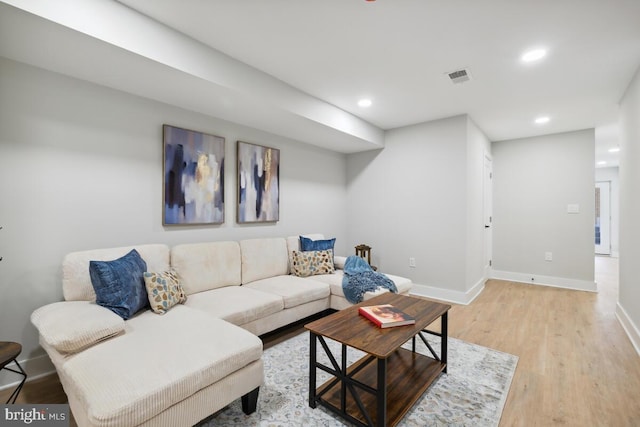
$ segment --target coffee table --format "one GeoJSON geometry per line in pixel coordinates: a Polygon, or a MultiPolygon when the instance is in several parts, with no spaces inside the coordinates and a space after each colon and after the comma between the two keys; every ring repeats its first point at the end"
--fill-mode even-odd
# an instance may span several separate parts
{"type": "Polygon", "coordinates": [[[390,293],[386,293],[305,325],[310,332],[309,406],[315,408],[319,404],[358,426],[395,426],[439,375],[446,372],[447,360],[447,315],[451,306],[422,299],[390,293]],[[387,328],[380,328],[359,314],[357,307],[390,303],[416,319],[416,324],[387,328]],[[351,365],[347,365],[347,347],[355,348],[368,354],[351,365]],[[425,337],[425,333],[442,337],[439,358],[425,337]],[[329,350],[325,337],[341,343],[341,354],[337,357],[329,350]],[[317,369],[331,374],[331,378],[318,388],[316,382],[317,369]],[[329,358],[331,366],[324,365],[317,360],[317,342],[329,358]],[[416,352],[416,336],[426,346],[432,358],[416,352]],[[441,332],[430,331],[425,328],[438,319],[441,318],[441,332]],[[401,348],[408,340],[412,340],[412,350],[401,348]]]}
{"type": "Polygon", "coordinates": [[[18,362],[17,358],[22,350],[21,344],[14,342],[8,342],[0,341],[0,370],[7,370],[22,375],[22,380],[10,396],[6,403],[15,404],[17,398],[27,378],[27,375],[18,362]],[[19,371],[6,366],[12,362],[14,362],[19,371]]]}

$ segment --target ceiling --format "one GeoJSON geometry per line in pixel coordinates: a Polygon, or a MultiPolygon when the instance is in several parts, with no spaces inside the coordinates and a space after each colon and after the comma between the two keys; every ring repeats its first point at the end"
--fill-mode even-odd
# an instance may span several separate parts
{"type": "Polygon", "coordinates": [[[468,114],[490,140],[495,141],[590,128],[598,129],[598,153],[609,156],[607,166],[617,164],[616,154],[608,153],[607,149],[618,144],[616,128],[618,104],[640,63],[640,0],[545,0],[529,1],[495,0],[472,1],[466,0],[321,0],[235,0],[118,0],[124,5],[203,44],[310,96],[382,130],[463,114],[468,114]],[[519,60],[524,51],[536,47],[547,48],[547,56],[538,62],[526,64],[519,60]],[[460,84],[452,84],[446,73],[462,68],[469,70],[472,79],[460,84]],[[357,100],[367,97],[374,103],[368,108],[358,107],[357,100]],[[545,125],[534,124],[534,118],[547,115],[551,120],[545,125]]]}
{"type": "Polygon", "coordinates": [[[534,1],[486,0],[479,2],[464,0],[433,1],[419,0],[325,0],[321,1],[259,0],[229,1],[119,0],[125,4],[208,45],[355,115],[383,129],[388,129],[460,114],[468,114],[492,141],[610,125],[616,121],[617,105],[640,62],[640,2],[636,0],[550,0],[534,1]],[[548,56],[538,64],[523,64],[519,58],[525,50],[540,46],[548,48],[548,56]],[[470,69],[472,80],[458,85],[451,84],[446,73],[461,68],[470,69]],[[552,118],[547,125],[537,125],[532,121],[541,114],[552,118]],[[374,104],[366,109],[357,106],[359,98],[371,98],[374,104]]]}

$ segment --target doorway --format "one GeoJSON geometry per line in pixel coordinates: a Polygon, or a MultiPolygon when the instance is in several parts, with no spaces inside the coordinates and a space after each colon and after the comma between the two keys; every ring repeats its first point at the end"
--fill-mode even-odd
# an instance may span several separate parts
{"type": "Polygon", "coordinates": [[[602,182],[596,182],[595,191],[595,253],[601,255],[611,255],[611,208],[610,195],[611,185],[610,181],[604,181],[602,182]]]}

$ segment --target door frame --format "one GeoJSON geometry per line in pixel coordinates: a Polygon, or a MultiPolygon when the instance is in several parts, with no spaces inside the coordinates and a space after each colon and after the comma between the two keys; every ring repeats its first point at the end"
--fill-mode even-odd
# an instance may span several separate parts
{"type": "MultiPolygon", "coordinates": [[[[594,188],[599,189],[600,196],[599,201],[599,205],[596,205],[596,212],[594,224],[594,239],[595,253],[599,255],[611,255],[611,181],[597,181],[594,188]],[[598,237],[599,232],[600,244],[596,244],[598,237]],[[598,207],[601,215],[597,217],[598,207]],[[601,221],[598,223],[598,218],[601,221]]],[[[598,203],[596,199],[596,204],[598,203]]]]}
{"type": "Polygon", "coordinates": [[[491,154],[485,151],[483,158],[483,223],[484,229],[483,238],[484,242],[483,249],[483,258],[485,279],[491,277],[492,267],[492,241],[493,219],[493,166],[491,154]]]}

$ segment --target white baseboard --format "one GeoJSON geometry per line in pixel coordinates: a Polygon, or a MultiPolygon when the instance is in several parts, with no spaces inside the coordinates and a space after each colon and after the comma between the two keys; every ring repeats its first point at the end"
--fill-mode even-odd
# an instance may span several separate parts
{"type": "Polygon", "coordinates": [[[429,298],[450,302],[463,305],[467,305],[473,301],[480,294],[484,288],[485,279],[483,278],[476,283],[473,287],[465,292],[418,284],[414,284],[411,290],[411,294],[422,296],[429,298]]]}
{"type": "Polygon", "coordinates": [[[492,270],[491,275],[492,279],[502,280],[539,285],[549,286],[584,291],[597,292],[597,286],[595,281],[590,281],[539,275],[535,274],[518,273],[494,270],[492,270]]]}
{"type": "MultiPolygon", "coordinates": [[[[27,381],[29,381],[54,373],[55,369],[48,355],[43,354],[30,359],[17,360],[18,362],[23,369],[27,374],[27,381]]],[[[16,387],[22,379],[20,375],[3,369],[0,373],[0,390],[16,387]]],[[[8,365],[9,368],[18,370],[14,363],[8,365]]]]}
{"type": "Polygon", "coordinates": [[[625,331],[636,351],[639,356],[640,354],[640,332],[619,302],[616,305],[616,316],[625,331]]]}

